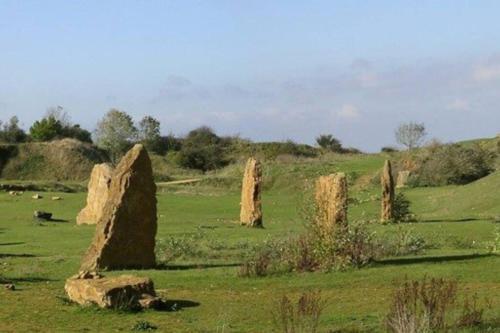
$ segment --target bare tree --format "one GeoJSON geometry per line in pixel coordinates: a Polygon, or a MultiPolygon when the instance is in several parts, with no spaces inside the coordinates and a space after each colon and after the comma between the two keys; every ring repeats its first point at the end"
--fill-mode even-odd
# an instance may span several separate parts
{"type": "Polygon", "coordinates": [[[404,123],[400,125],[395,132],[396,140],[399,144],[404,145],[408,150],[412,150],[412,149],[421,145],[427,133],[426,132],[425,125],[422,123],[410,122],[408,123],[404,123]]]}
{"type": "Polygon", "coordinates": [[[69,115],[66,110],[62,106],[58,105],[59,106],[52,106],[48,108],[47,109],[44,118],[48,118],[52,117],[53,118],[61,124],[61,126],[66,127],[70,127],[72,124],[71,119],[69,115]]]}

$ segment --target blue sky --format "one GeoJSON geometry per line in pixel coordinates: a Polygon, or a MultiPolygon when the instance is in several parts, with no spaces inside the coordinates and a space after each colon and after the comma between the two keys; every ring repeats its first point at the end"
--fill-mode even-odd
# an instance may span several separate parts
{"type": "Polygon", "coordinates": [[[385,145],[394,144],[394,128],[401,122],[413,120],[426,123],[430,137],[447,141],[496,135],[500,130],[500,19],[500,2],[495,1],[236,1],[27,1],[0,0],[0,120],[17,114],[26,128],[51,106],[62,105],[74,121],[91,130],[108,109],[115,107],[130,113],[137,120],[148,114],[160,119],[163,133],[183,134],[198,125],[209,125],[222,134],[236,134],[256,140],[294,140],[311,144],[319,133],[332,133],[346,145],[374,151],[385,145]]]}

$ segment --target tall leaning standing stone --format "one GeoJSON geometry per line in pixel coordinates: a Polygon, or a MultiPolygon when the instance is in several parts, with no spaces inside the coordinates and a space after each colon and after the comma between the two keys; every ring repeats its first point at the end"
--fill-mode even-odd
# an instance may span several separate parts
{"type": "Polygon", "coordinates": [[[383,222],[390,221],[393,217],[393,209],[395,194],[394,186],[394,182],[392,174],[392,168],[391,163],[388,159],[385,162],[383,171],[381,176],[382,194],[381,221],[383,222]]]}
{"type": "Polygon", "coordinates": [[[97,164],[93,167],[88,186],[88,191],[86,205],[79,213],[76,219],[76,223],[79,225],[84,224],[96,224],[101,217],[105,203],[107,201],[113,170],[112,166],[106,163],[97,164]]]}
{"type": "Polygon", "coordinates": [[[262,216],[261,193],[262,183],[262,171],[260,162],[254,158],[249,158],[246,164],[242,185],[240,219],[240,224],[252,227],[262,227],[263,223],[262,216]]]}
{"type": "Polygon", "coordinates": [[[317,180],[316,185],[315,197],[317,209],[317,222],[324,231],[329,232],[335,231],[339,227],[345,227],[347,223],[348,197],[348,187],[346,175],[343,173],[336,173],[328,176],[322,176],[317,180]]]}
{"type": "Polygon", "coordinates": [[[155,238],[157,230],[156,187],[153,178],[151,162],[146,149],[141,145],[135,145],[122,159],[116,168],[111,181],[108,198],[104,207],[102,215],[96,227],[96,231],[93,242],[84,257],[80,271],[93,271],[103,269],[141,268],[150,268],[155,266],[155,238]]]}

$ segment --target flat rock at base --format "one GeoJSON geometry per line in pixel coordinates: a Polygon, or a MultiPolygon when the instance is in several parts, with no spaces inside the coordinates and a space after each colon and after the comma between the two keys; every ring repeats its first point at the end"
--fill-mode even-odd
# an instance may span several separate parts
{"type": "Polygon", "coordinates": [[[104,206],[108,198],[108,193],[112,176],[113,170],[112,166],[106,163],[96,164],[92,170],[88,186],[87,202],[85,207],[79,213],[76,219],[77,225],[86,224],[96,224],[99,220],[101,218],[104,206]]]}
{"type": "Polygon", "coordinates": [[[98,275],[94,276],[91,274],[90,278],[79,278],[86,275],[81,273],[80,274],[67,280],[65,286],[65,290],[71,301],[75,302],[81,305],[86,305],[95,304],[102,308],[125,309],[150,308],[155,308],[160,306],[162,301],[156,295],[153,282],[150,278],[127,275],[123,275],[115,277],[103,277],[98,275]]]}
{"type": "Polygon", "coordinates": [[[104,269],[144,268],[151,268],[156,265],[155,254],[155,238],[157,230],[156,186],[154,182],[150,158],[145,148],[138,143],[124,156],[116,168],[112,177],[107,200],[104,206],[101,218],[97,224],[94,238],[82,261],[80,271],[94,271],[104,269]]]}

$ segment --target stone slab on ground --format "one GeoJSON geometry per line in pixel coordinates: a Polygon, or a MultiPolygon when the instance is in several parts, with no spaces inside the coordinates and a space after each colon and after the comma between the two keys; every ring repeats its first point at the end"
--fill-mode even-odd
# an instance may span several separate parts
{"type": "Polygon", "coordinates": [[[113,277],[105,277],[98,275],[88,276],[80,274],[68,279],[65,285],[65,289],[71,301],[75,302],[81,305],[86,305],[95,304],[101,308],[124,309],[151,308],[158,308],[162,301],[156,295],[153,282],[150,278],[130,275],[124,275],[113,277]]]}

